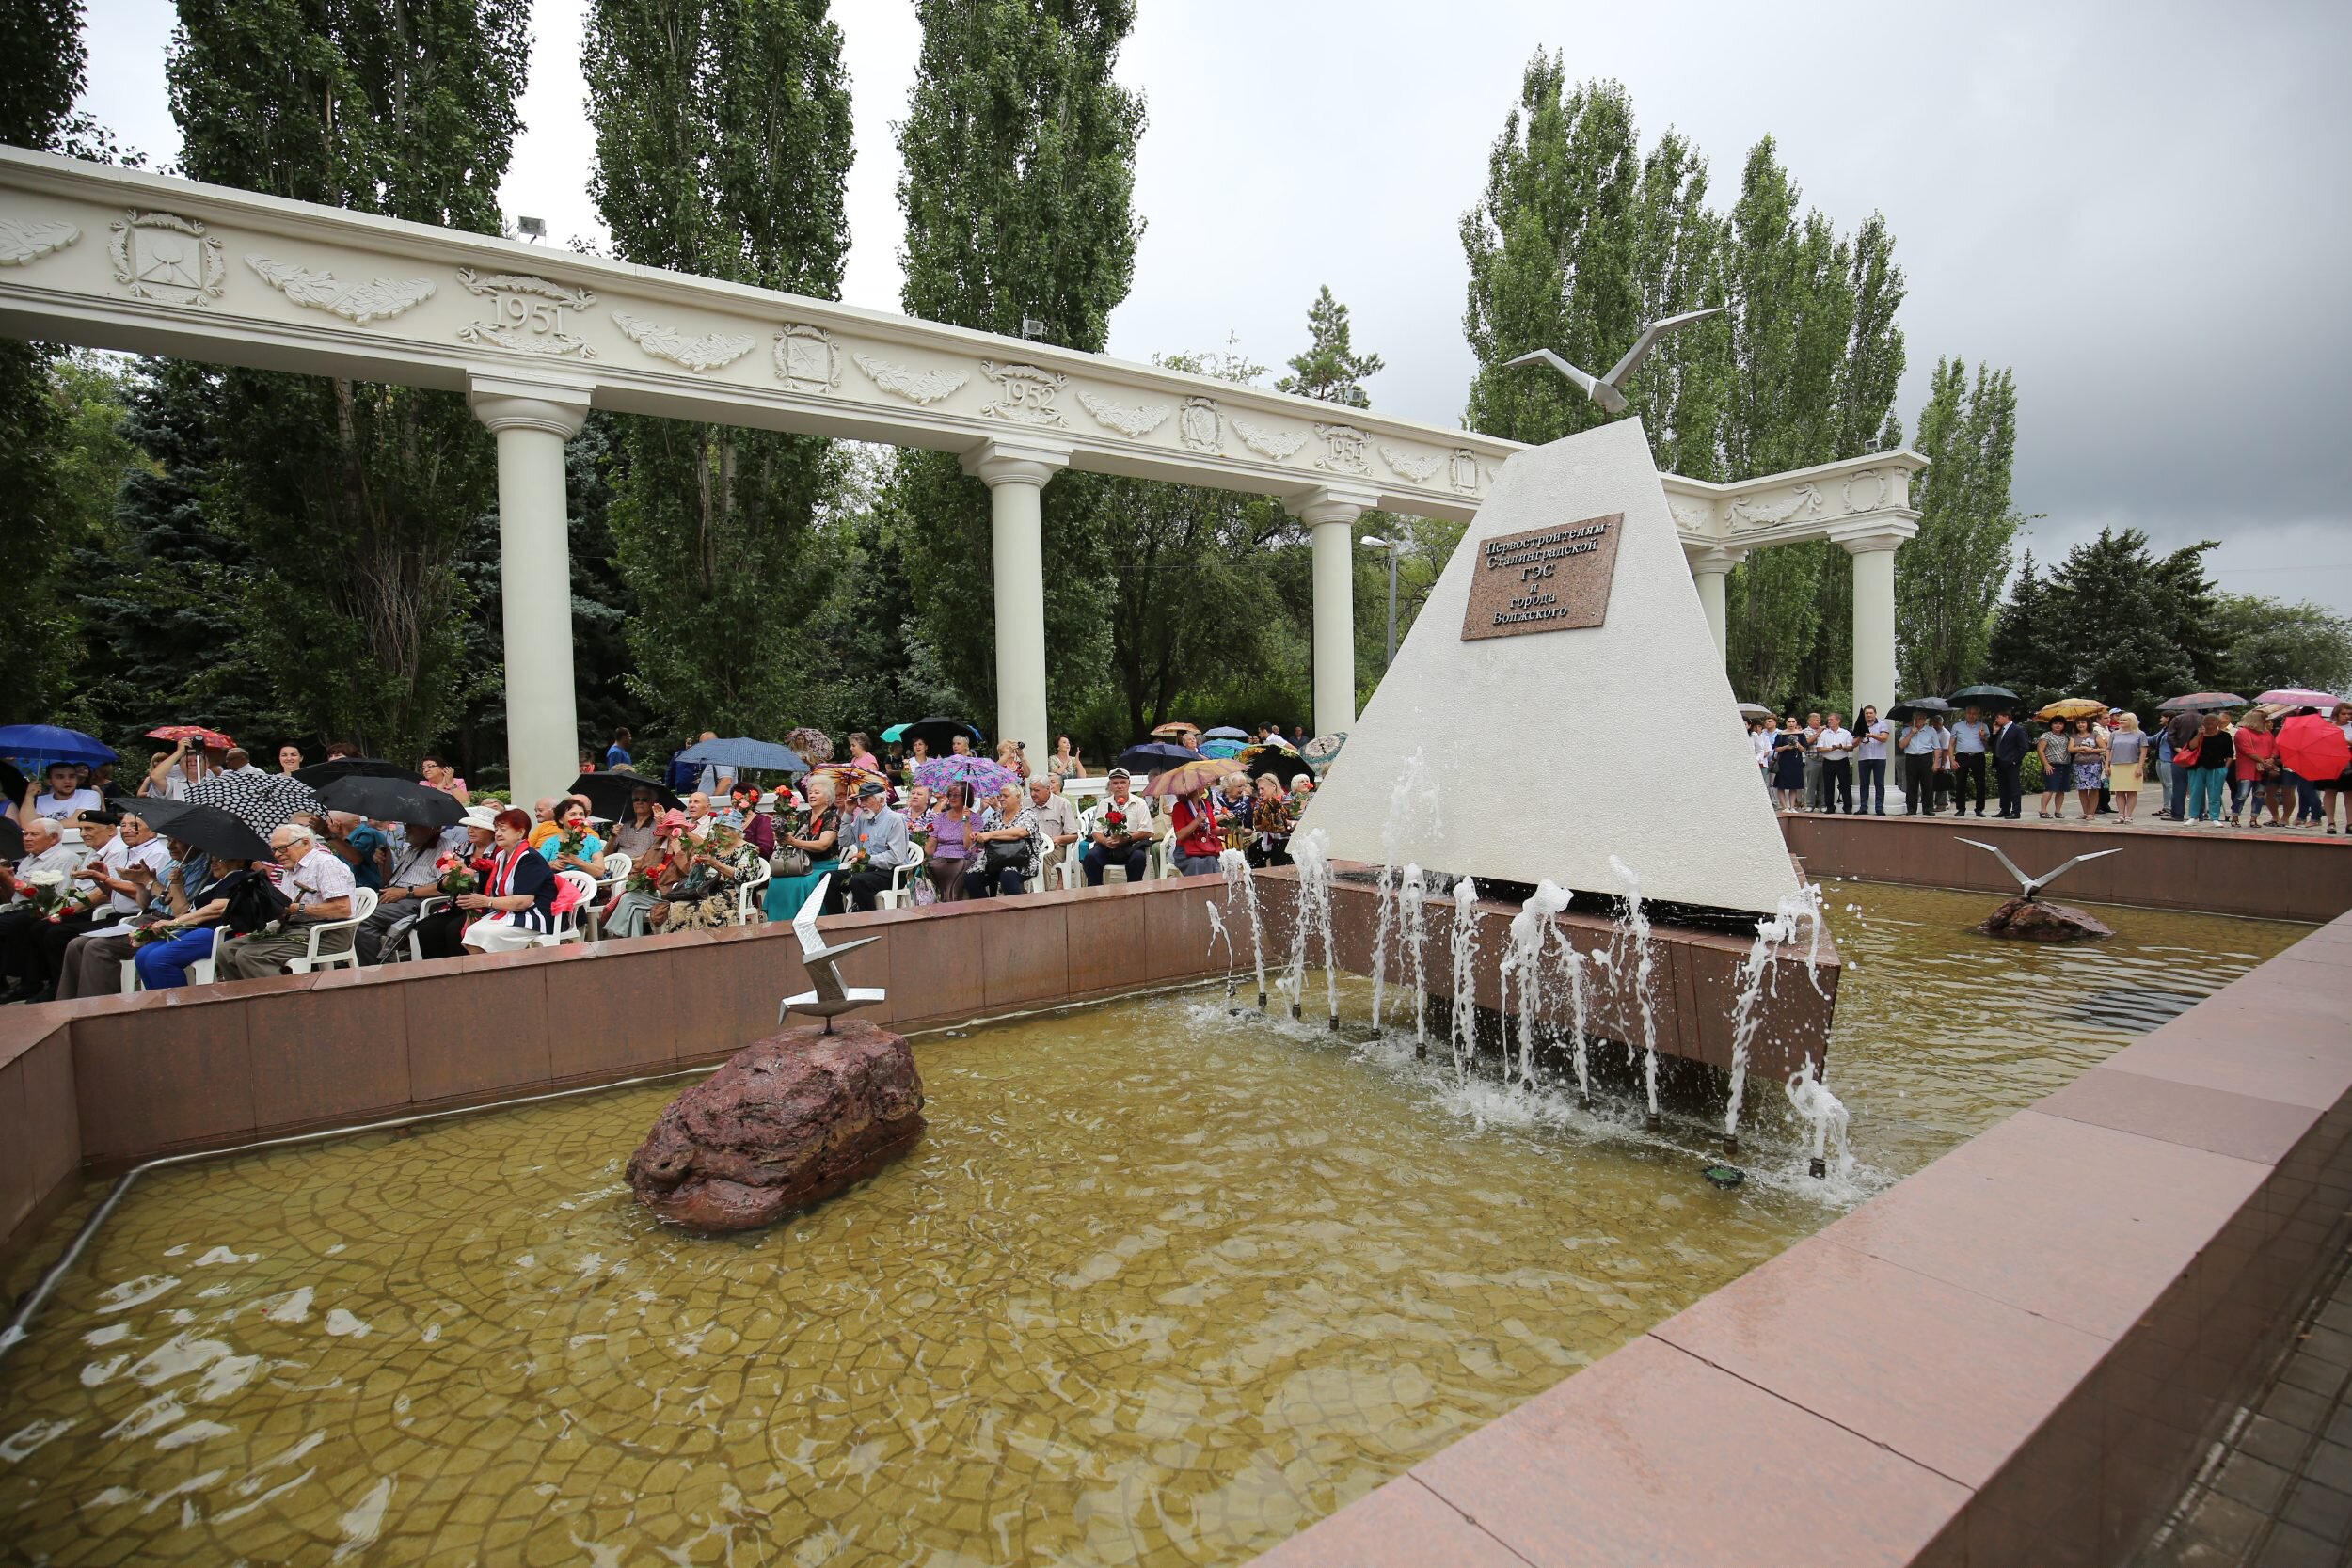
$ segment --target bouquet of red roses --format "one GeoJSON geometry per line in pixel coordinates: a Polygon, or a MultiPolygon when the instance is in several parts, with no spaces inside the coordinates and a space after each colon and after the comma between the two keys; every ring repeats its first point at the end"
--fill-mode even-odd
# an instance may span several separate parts
{"type": "Polygon", "coordinates": [[[479,876],[468,861],[453,853],[441,855],[436,862],[437,884],[442,894],[453,897],[479,891],[480,882],[479,876]]]}

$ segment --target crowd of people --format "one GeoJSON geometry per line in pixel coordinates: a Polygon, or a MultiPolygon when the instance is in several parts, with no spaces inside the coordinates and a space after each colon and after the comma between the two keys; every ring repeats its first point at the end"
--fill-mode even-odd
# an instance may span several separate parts
{"type": "MultiPolygon", "coordinates": [[[[1152,792],[1168,776],[1114,767],[1084,809],[1066,791],[1085,775],[1077,748],[1064,736],[1043,769],[1033,771],[1017,741],[995,750],[1008,782],[983,800],[963,781],[935,793],[914,777],[929,757],[922,742],[878,758],[864,735],[849,736],[849,799],[832,768],[768,788],[725,768],[688,766],[677,796],[648,777],[631,788],[617,819],[599,819],[587,795],[542,798],[526,809],[473,794],[442,757],[421,758],[419,780],[456,801],[460,818],[451,826],[369,820],[349,812],[297,813],[267,832],[268,858],[230,860],[157,832],[139,813],[142,800],[183,801],[208,777],[268,774],[244,750],[179,743],[124,792],[112,767],[56,762],[2,811],[22,835],[23,849],[0,874],[0,1003],[68,999],[126,989],[125,963],[146,990],[186,986],[207,966],[216,981],[271,974],[314,955],[367,965],[509,950],[578,927],[611,940],[793,916],[821,882],[825,911],[1007,896],[1082,882],[1217,874],[1224,850],[1240,849],[1254,866],[1287,864],[1290,834],[1312,787],[1311,776],[1211,764],[1189,788],[1152,792]]],[[[635,776],[625,730],[600,758],[605,772],[635,776]]],[[[274,758],[284,775],[306,766],[300,747],[282,747],[274,758]]],[[[946,755],[974,754],[959,736],[946,755]]],[[[326,760],[359,753],[338,745],[326,760]]]]}
{"type": "MultiPolygon", "coordinates": [[[[2305,779],[2286,764],[2279,731],[2288,716],[2251,705],[2233,718],[2225,710],[2176,712],[2151,733],[2131,711],[2116,708],[2048,719],[2040,729],[2008,710],[1966,706],[1956,715],[1914,706],[1898,723],[1866,705],[1850,728],[1841,713],[1753,717],[1747,721],[1755,760],[1776,808],[1786,811],[1885,815],[1890,774],[1907,814],[2023,819],[2030,758],[2039,763],[2038,820],[2065,820],[2071,800],[2076,820],[2110,816],[2119,826],[2137,823],[2139,796],[2152,787],[2161,798],[2153,820],[2352,833],[2352,768],[2327,779],[2305,779]]],[[[2328,717],[2352,744],[2352,701],[2337,704],[2328,717]]]]}

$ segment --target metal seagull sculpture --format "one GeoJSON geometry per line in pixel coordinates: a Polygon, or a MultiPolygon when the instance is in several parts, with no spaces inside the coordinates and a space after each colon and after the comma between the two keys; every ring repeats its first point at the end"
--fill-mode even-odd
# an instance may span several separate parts
{"type": "Polygon", "coordinates": [[[1997,846],[1959,837],[1958,841],[1988,851],[1994,855],[2018,881],[2026,901],[2034,901],[2042,889],[2079,863],[2122,851],[2119,848],[2094,851],[2074,857],[2038,879],[2027,877],[1997,846]]]}
{"type": "Polygon", "coordinates": [[[818,931],[817,921],[832,873],[820,878],[792,923],[813,990],[787,997],[779,1006],[778,1023],[782,1026],[788,1013],[796,1011],[823,1018],[825,1033],[830,1034],[833,1016],[884,1001],[885,993],[882,988],[848,987],[836,969],[837,959],[876,941],[880,937],[866,937],[836,945],[827,945],[818,931]]]}
{"type": "Polygon", "coordinates": [[[1538,349],[1506,362],[1503,369],[1540,363],[1552,367],[1610,414],[1623,413],[1629,404],[1621,389],[1625,381],[1642,365],[1662,335],[1684,325],[1722,312],[1724,308],[1719,307],[1678,314],[1647,324],[1634,344],[1607,374],[1597,379],[1549,350],[1538,349]]]}

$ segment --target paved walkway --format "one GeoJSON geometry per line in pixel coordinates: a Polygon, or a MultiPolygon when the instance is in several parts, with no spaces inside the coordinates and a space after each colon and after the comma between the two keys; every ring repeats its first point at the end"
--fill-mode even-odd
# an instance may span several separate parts
{"type": "MultiPolygon", "coordinates": [[[[2316,838],[2328,837],[2320,824],[2270,826],[2265,813],[2260,829],[2243,829],[2233,822],[2171,821],[2155,816],[2160,798],[2153,790],[2144,791],[2133,821],[2125,825],[2116,814],[2097,814],[2087,821],[2078,815],[2076,804],[2071,795],[2060,821],[2067,826],[2094,826],[2120,830],[2197,833],[2258,832],[2266,835],[2316,838]]],[[[2040,796],[2027,797],[2021,823],[2053,825],[2038,817],[2040,796]]],[[[1889,790],[1885,816],[1901,816],[1906,812],[1899,791],[1889,790]]],[[[1936,815],[1951,818],[1948,804],[1936,815]]],[[[1794,815],[1817,815],[1806,809],[1794,815]]],[[[1993,819],[1989,810],[1985,819],[1993,819]]]]}
{"type": "Polygon", "coordinates": [[[2136,1568],[2328,1568],[2352,1561],[2352,1252],[2348,1252],[2315,1299],[2251,1402],[2237,1412],[2172,1515],[2135,1560],[2136,1568]]]}

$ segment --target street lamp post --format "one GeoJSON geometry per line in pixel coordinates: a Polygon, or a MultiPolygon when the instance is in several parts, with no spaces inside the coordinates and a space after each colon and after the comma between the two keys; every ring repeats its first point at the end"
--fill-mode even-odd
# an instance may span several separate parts
{"type": "Polygon", "coordinates": [[[1383,670],[1393,661],[1396,646],[1397,578],[1399,542],[1370,535],[1360,537],[1359,543],[1364,546],[1385,549],[1388,555],[1388,590],[1387,652],[1383,670]]]}

